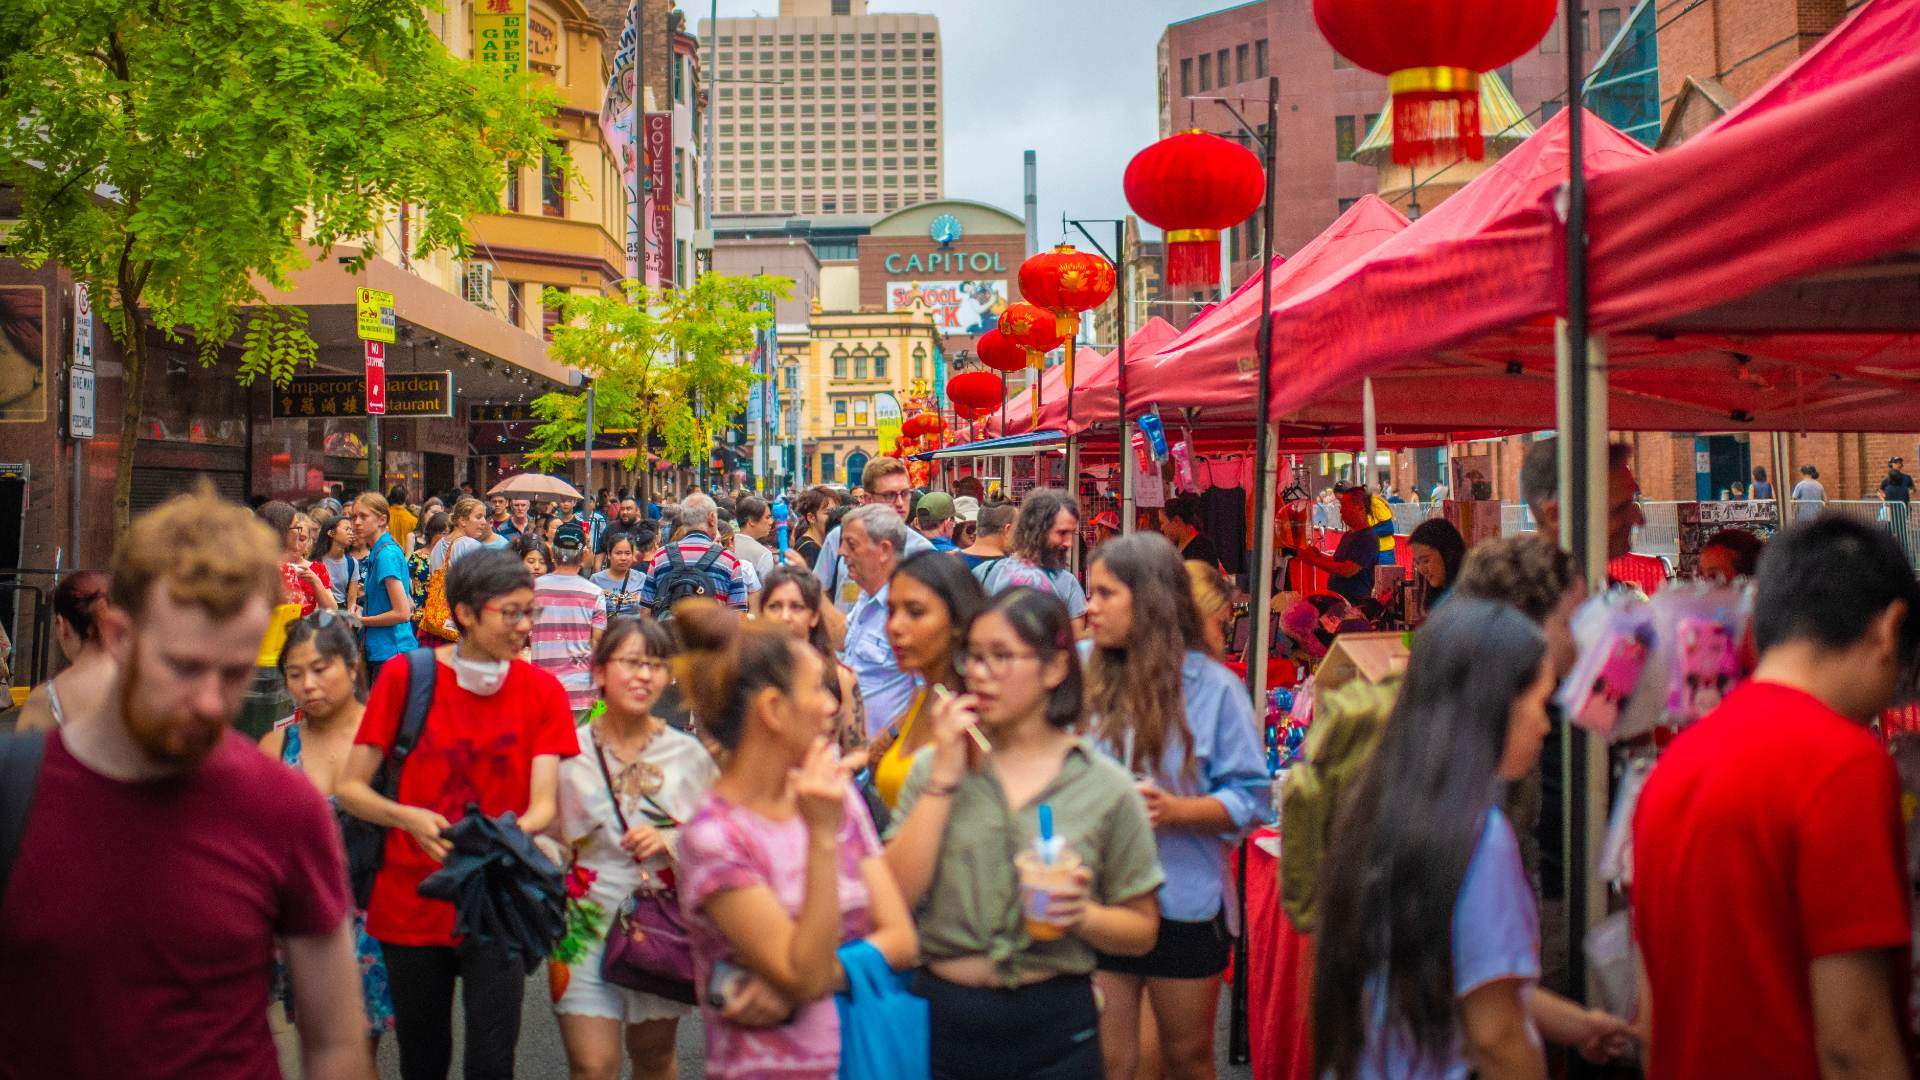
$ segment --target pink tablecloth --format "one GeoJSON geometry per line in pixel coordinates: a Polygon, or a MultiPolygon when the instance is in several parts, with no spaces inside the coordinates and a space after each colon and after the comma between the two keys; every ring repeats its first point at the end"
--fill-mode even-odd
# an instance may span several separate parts
{"type": "MultiPolygon", "coordinates": [[[[1311,936],[1298,934],[1280,906],[1276,857],[1263,850],[1258,843],[1249,843],[1245,849],[1248,853],[1245,924],[1248,960],[1248,1011],[1252,1074],[1259,1080],[1313,1080],[1309,1011],[1313,952],[1311,936]]],[[[1262,829],[1254,840],[1277,835],[1272,829],[1262,829]]]]}

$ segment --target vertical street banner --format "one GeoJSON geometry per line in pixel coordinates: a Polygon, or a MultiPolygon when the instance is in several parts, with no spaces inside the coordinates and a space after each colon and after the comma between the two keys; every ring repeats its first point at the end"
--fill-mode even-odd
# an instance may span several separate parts
{"type": "Polygon", "coordinates": [[[902,408],[897,398],[891,393],[875,394],[873,403],[878,449],[880,453],[885,454],[892,450],[900,439],[903,416],[902,408]]]}
{"type": "Polygon", "coordinates": [[[643,164],[647,181],[643,245],[645,282],[652,287],[672,282],[673,220],[674,195],[671,115],[666,113],[649,113],[644,115],[643,164]]]}
{"type": "Polygon", "coordinates": [[[385,345],[377,341],[366,341],[364,345],[365,351],[365,411],[370,415],[384,415],[387,411],[385,359],[385,345]]]}
{"type": "Polygon", "coordinates": [[[633,197],[637,189],[638,141],[633,130],[637,85],[638,34],[634,23],[635,7],[629,4],[626,21],[611,66],[599,122],[606,143],[616,162],[626,200],[626,277],[640,279],[640,199],[633,197]]]}
{"type": "Polygon", "coordinates": [[[484,66],[510,72],[525,71],[527,51],[527,0],[477,0],[473,13],[473,59],[484,66]]]}

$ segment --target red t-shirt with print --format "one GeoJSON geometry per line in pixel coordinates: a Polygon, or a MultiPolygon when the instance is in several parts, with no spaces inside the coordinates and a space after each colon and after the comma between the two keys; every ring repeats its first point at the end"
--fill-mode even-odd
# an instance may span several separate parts
{"type": "Polygon", "coordinates": [[[1652,988],[1652,1078],[1733,1077],[1818,1078],[1808,972],[1813,959],[1862,950],[1898,950],[1888,993],[1904,1030],[1910,912],[1898,780],[1893,762],[1874,735],[1803,691],[1772,683],[1749,682],[1669,746],[1647,781],[1634,816],[1632,917],[1652,988]]]}
{"type": "MultiPolygon", "coordinates": [[[[573,756],[579,747],[565,690],[554,676],[516,658],[498,692],[484,697],[461,688],[451,667],[437,662],[434,699],[418,742],[401,771],[397,802],[437,811],[450,822],[458,822],[472,803],[489,817],[509,811],[523,815],[529,803],[532,760],[539,755],[573,756]]],[[[393,945],[454,945],[455,910],[449,902],[420,897],[417,885],[440,867],[403,829],[388,832],[383,866],[375,881],[368,908],[368,932],[376,939],[393,945]]],[[[371,694],[355,743],[389,750],[397,736],[411,670],[404,655],[383,666],[371,694]]]]}

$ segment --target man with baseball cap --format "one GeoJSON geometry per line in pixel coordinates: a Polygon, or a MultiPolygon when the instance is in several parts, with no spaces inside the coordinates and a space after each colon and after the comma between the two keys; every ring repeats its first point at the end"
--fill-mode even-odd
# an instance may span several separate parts
{"type": "Polygon", "coordinates": [[[1887,503],[1898,503],[1905,505],[1910,503],[1915,484],[1914,479],[1903,471],[1903,457],[1895,456],[1888,461],[1888,473],[1878,486],[1887,503]]]}
{"type": "Polygon", "coordinates": [[[978,498],[968,495],[956,495],[953,500],[955,521],[953,539],[956,549],[963,550],[973,544],[977,536],[977,525],[981,507],[978,498]]]}
{"type": "Polygon", "coordinates": [[[1093,531],[1093,548],[1097,547],[1121,533],[1121,523],[1118,514],[1113,511],[1102,511],[1094,517],[1091,523],[1093,531]]]}
{"type": "Polygon", "coordinates": [[[602,590],[581,573],[587,545],[586,530],[580,522],[568,521],[559,526],[553,539],[554,571],[535,579],[535,616],[531,639],[531,662],[557,677],[568,692],[570,708],[577,714],[593,705],[596,697],[592,682],[590,655],[607,622],[602,590]]]}
{"type": "Polygon", "coordinates": [[[955,501],[947,492],[931,491],[921,496],[915,508],[912,523],[914,530],[929,541],[935,550],[951,552],[959,550],[953,539],[956,512],[955,501]]]}

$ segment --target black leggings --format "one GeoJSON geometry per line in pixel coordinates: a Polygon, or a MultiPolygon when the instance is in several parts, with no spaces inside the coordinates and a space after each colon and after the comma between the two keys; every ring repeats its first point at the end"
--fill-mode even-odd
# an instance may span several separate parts
{"type": "Polygon", "coordinates": [[[389,978],[403,1080],[446,1080],[452,1060],[452,1007],[456,979],[460,980],[465,1026],[464,1076],[469,1080],[495,1080],[513,1077],[525,978],[522,967],[506,956],[439,946],[404,946],[381,943],[389,978]]]}
{"type": "Polygon", "coordinates": [[[1012,1076],[1030,1080],[1101,1080],[1103,1073],[1098,1012],[1089,975],[1063,976],[1014,990],[972,988],[949,982],[922,969],[913,990],[929,1002],[931,1075],[938,1080],[1003,1080],[1012,1076]]]}

